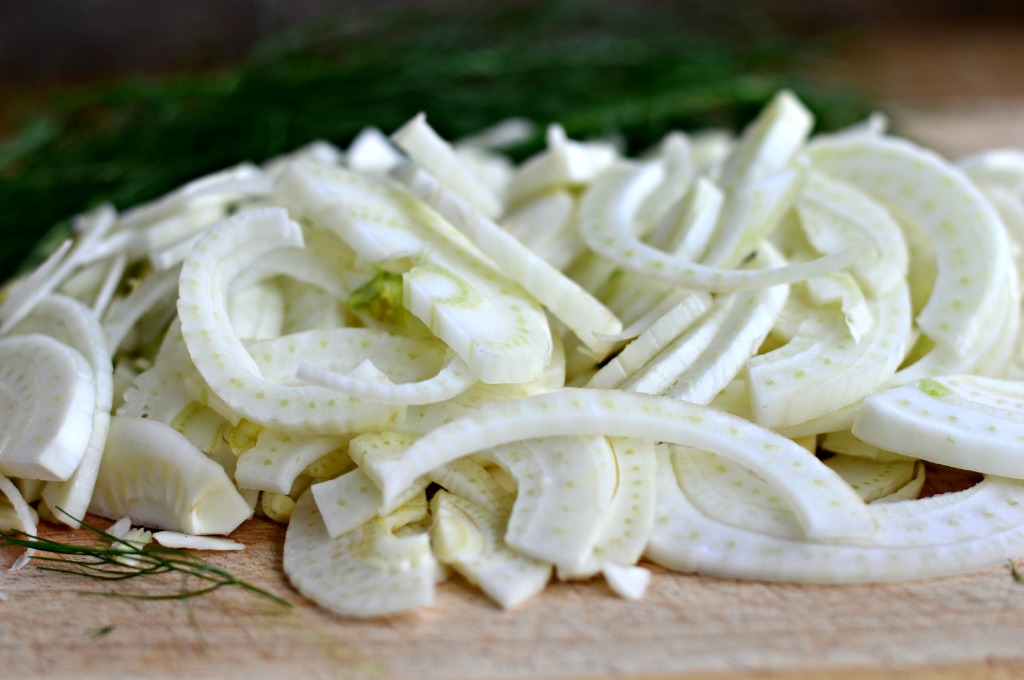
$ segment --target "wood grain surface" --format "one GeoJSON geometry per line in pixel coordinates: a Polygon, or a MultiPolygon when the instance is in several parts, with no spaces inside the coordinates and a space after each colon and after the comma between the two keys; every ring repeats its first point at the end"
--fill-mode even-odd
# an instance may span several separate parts
{"type": "MultiPolygon", "coordinates": [[[[92,580],[29,569],[2,575],[6,601],[0,604],[0,676],[33,678],[188,677],[235,678],[416,678],[421,680],[470,678],[895,677],[980,677],[1024,671],[1024,587],[1014,581],[1007,566],[965,576],[894,585],[817,587],[718,580],[657,570],[647,597],[638,604],[617,598],[600,580],[579,584],[553,584],[541,596],[512,611],[503,611],[455,578],[441,585],[433,607],[413,614],[377,620],[349,620],[321,611],[292,590],[279,570],[284,529],[259,519],[246,523],[236,536],[250,547],[239,553],[212,554],[210,559],[246,579],[287,597],[296,607],[289,610],[239,590],[226,590],[191,601],[141,601],[82,595],[80,591],[97,587],[92,580]]],[[[176,577],[139,586],[150,592],[178,588],[176,577]]],[[[13,550],[2,554],[5,566],[14,560],[13,550]]],[[[116,592],[139,592],[117,586],[116,592]]],[[[48,535],[62,535],[50,526],[48,535]]]]}

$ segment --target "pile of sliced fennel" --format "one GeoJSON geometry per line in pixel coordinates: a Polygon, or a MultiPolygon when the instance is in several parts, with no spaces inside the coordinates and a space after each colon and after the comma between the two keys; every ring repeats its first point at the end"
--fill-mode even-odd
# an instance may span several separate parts
{"type": "Polygon", "coordinates": [[[994,150],[954,163],[886,132],[881,117],[839,133],[812,137],[813,117],[790,93],[782,92],[741,135],[673,133],[642,157],[627,158],[612,142],[571,140],[553,124],[544,150],[516,166],[487,141],[514,138],[521,125],[450,144],[419,115],[389,137],[370,127],[344,152],[321,142],[261,165],[243,164],[193,182],[154,202],[119,213],[107,205],[74,219],[75,234],[30,275],[8,284],[0,311],[0,526],[32,533],[41,518],[74,526],[88,513],[185,535],[182,545],[217,548],[199,537],[230,534],[255,513],[287,525],[283,569],[300,593],[345,616],[384,616],[432,604],[438,582],[459,575],[504,608],[533,597],[551,581],[602,578],[623,598],[642,597],[653,563],[676,570],[729,577],[824,583],[893,581],[969,572],[1024,556],[1024,359],[1020,320],[1024,241],[1024,153],[994,150]],[[935,464],[980,473],[980,482],[959,491],[920,497],[935,464]]]}

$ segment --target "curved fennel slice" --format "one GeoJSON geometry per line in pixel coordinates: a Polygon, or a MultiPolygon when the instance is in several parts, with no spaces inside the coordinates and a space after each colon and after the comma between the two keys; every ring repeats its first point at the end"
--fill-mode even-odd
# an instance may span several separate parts
{"type": "MultiPolygon", "coordinates": [[[[645,555],[656,563],[671,569],[724,577],[816,583],[860,583],[911,580],[965,573],[999,564],[1020,553],[1024,539],[1024,486],[1017,480],[992,477],[967,490],[924,499],[867,505],[879,528],[873,535],[844,542],[817,543],[804,539],[779,537],[725,523],[699,510],[680,487],[675,477],[659,473],[655,527],[645,555]]],[[[659,466],[670,466],[667,454],[659,453],[659,466]]]]}
{"type": "Polygon", "coordinates": [[[914,459],[883,461],[844,455],[836,455],[826,460],[825,464],[838,473],[868,503],[893,494],[911,482],[915,476],[918,464],[914,459]]]}
{"type": "Polygon", "coordinates": [[[861,248],[855,247],[808,262],[767,269],[746,270],[717,268],[697,263],[683,257],[666,253],[640,240],[633,231],[632,221],[644,198],[660,180],[662,169],[657,165],[620,162],[605,172],[588,188],[580,204],[578,222],[582,238],[594,252],[623,267],[640,272],[653,278],[689,288],[717,291],[730,291],[757,288],[800,280],[837,271],[852,264],[860,254],[861,248]]]}
{"type": "Polygon", "coordinates": [[[639,560],[648,541],[654,518],[654,499],[656,467],[655,446],[652,442],[638,439],[609,438],[615,457],[617,481],[611,501],[591,551],[587,558],[571,569],[559,565],[558,576],[560,580],[588,578],[600,572],[604,574],[613,590],[626,597],[631,597],[639,590],[641,594],[644,586],[633,582],[638,579],[646,583],[642,574],[631,572],[622,573],[618,570],[631,568],[639,560]],[[614,582],[621,577],[624,592],[619,592],[614,582]]]}
{"type": "Polygon", "coordinates": [[[932,153],[903,140],[884,137],[856,137],[823,141],[809,146],[807,151],[815,168],[854,185],[922,227],[930,234],[936,250],[937,276],[931,296],[917,318],[917,325],[931,338],[963,355],[975,343],[998,300],[1010,263],[1010,250],[1006,231],[995,210],[963,172],[932,153]]]}
{"type": "Polygon", "coordinates": [[[967,375],[956,375],[927,379],[876,393],[867,398],[852,428],[853,435],[868,443],[912,457],[988,474],[1024,479],[1024,455],[1020,446],[1024,441],[1024,383],[967,375]]]}
{"type": "Polygon", "coordinates": [[[412,164],[406,164],[398,168],[393,175],[464,234],[504,272],[510,275],[554,316],[568,326],[593,353],[600,355],[608,352],[610,347],[596,338],[601,335],[613,334],[622,330],[622,324],[616,316],[578,284],[521,243],[513,236],[412,164]]]}
{"type": "Polygon", "coordinates": [[[455,458],[506,443],[539,437],[601,435],[680,443],[713,451],[741,463],[772,484],[792,507],[809,536],[847,536],[868,534],[874,527],[861,499],[834,473],[798,444],[742,419],[701,406],[667,398],[605,390],[566,388],[513,401],[493,404],[430,432],[404,451],[398,459],[364,462],[366,473],[379,482],[387,507],[420,475],[455,458]]]}
{"type": "Polygon", "coordinates": [[[77,519],[85,516],[95,483],[109,425],[113,396],[113,366],[106,348],[104,332],[94,312],[83,304],[72,298],[59,294],[53,294],[42,299],[30,315],[11,330],[13,334],[40,332],[61,341],[79,351],[89,363],[94,381],[95,395],[91,432],[80,462],[70,477],[64,482],[49,482],[43,487],[42,496],[50,508],[60,508],[65,512],[56,514],[58,520],[77,529],[79,524],[77,519]]]}
{"type": "Polygon", "coordinates": [[[478,381],[467,364],[457,355],[452,355],[435,376],[420,381],[395,384],[370,361],[366,360],[378,379],[374,380],[358,377],[355,372],[345,373],[322,369],[307,363],[300,363],[297,372],[297,378],[346,394],[370,400],[410,405],[416,405],[440,402],[453,398],[464,392],[478,381]]]}
{"type": "MultiPolygon", "coordinates": [[[[789,295],[789,285],[778,285],[763,289],[736,293],[732,305],[710,343],[691,365],[675,377],[672,385],[666,392],[667,396],[704,405],[708,403],[742,370],[744,366],[757,352],[770,332],[789,295]]],[[[764,243],[754,258],[755,264],[771,266],[782,259],[780,255],[764,243]]]]}
{"type": "Polygon", "coordinates": [[[871,244],[872,248],[850,266],[850,271],[864,289],[873,296],[881,296],[895,286],[904,284],[908,273],[909,258],[906,240],[899,224],[885,207],[864,191],[847,182],[835,180],[823,172],[811,169],[795,208],[804,234],[813,248],[821,253],[833,253],[865,239],[871,244]]]}
{"type": "Polygon", "coordinates": [[[150,419],[127,416],[113,416],[89,511],[108,518],[132,517],[134,521],[151,528],[166,529],[191,534],[228,534],[251,515],[252,511],[221,466],[211,460],[169,425],[150,419]]]}
{"type": "Polygon", "coordinates": [[[551,565],[513,551],[505,544],[503,537],[507,516],[440,489],[434,496],[430,504],[432,519],[430,533],[433,552],[442,563],[450,565],[471,583],[475,584],[503,608],[510,609],[543,590],[551,576],[551,565]]]}
{"type": "Polygon", "coordinates": [[[242,212],[210,229],[185,261],[181,276],[178,305],[182,334],[193,362],[212,392],[230,408],[248,419],[270,428],[307,433],[341,433],[358,429],[380,427],[394,421],[399,415],[394,407],[364,402],[356,397],[341,397],[331,390],[318,386],[281,384],[265,378],[258,364],[231,327],[227,310],[227,291],[233,278],[259,257],[282,248],[302,246],[301,230],[282,209],[268,208],[242,212]]]}
{"type": "Polygon", "coordinates": [[[697,292],[686,296],[636,337],[591,377],[586,386],[594,388],[616,388],[635,371],[641,368],[670,343],[703,317],[713,305],[712,297],[702,292],[697,292]]]}
{"type": "Polygon", "coordinates": [[[0,406],[0,429],[3,433],[0,443],[0,475],[48,481],[63,481],[69,479],[80,463],[90,442],[95,416],[97,392],[94,373],[88,360],[77,350],[40,332],[20,335],[11,335],[0,339],[0,387],[4,388],[0,406]]]}
{"type": "Polygon", "coordinates": [[[305,596],[325,608],[346,616],[363,617],[390,615],[423,607],[433,603],[438,566],[430,550],[429,537],[425,533],[401,536],[388,529],[380,518],[372,519],[354,530],[334,538],[329,535],[311,494],[307,492],[300,497],[292,513],[286,534],[284,546],[283,568],[291,583],[305,596]]]}
{"type": "Polygon", "coordinates": [[[498,446],[482,452],[482,456],[495,462],[510,474],[517,482],[517,491],[504,539],[505,543],[522,553],[555,565],[568,573],[575,573],[591,554],[611,505],[616,475],[614,453],[605,437],[581,437],[561,436],[535,439],[498,446]]]}
{"type": "Polygon", "coordinates": [[[292,433],[283,433],[264,428],[259,434],[255,444],[238,455],[234,476],[236,484],[243,489],[256,489],[286,494],[290,492],[296,479],[308,465],[346,444],[348,438],[343,436],[315,435],[303,435],[292,433]]]}
{"type": "Polygon", "coordinates": [[[724,194],[715,184],[705,177],[698,177],[689,191],[680,202],[667,210],[647,239],[648,243],[657,248],[696,261],[703,257],[710,243],[723,206],[724,194]]]}
{"type": "Polygon", "coordinates": [[[337,168],[295,163],[282,177],[283,189],[289,197],[289,204],[339,235],[363,258],[371,263],[410,257],[413,266],[403,273],[403,305],[461,356],[484,383],[517,383],[533,381],[549,362],[552,349],[548,318],[539,304],[517,283],[499,273],[466,237],[408,191],[384,178],[360,175],[337,168]]]}
{"type": "Polygon", "coordinates": [[[500,223],[501,227],[557,269],[562,270],[585,251],[586,247],[576,232],[574,220],[575,208],[575,198],[568,190],[562,189],[545,193],[526,203],[504,217],[500,223]]]}
{"type": "Polygon", "coordinates": [[[778,349],[752,358],[746,366],[748,391],[753,415],[757,423],[772,429],[797,425],[825,415],[861,400],[891,379],[909,349],[912,323],[908,290],[905,285],[895,287],[879,299],[868,303],[876,322],[867,336],[855,343],[841,314],[822,309],[804,322],[794,338],[778,349]]]}

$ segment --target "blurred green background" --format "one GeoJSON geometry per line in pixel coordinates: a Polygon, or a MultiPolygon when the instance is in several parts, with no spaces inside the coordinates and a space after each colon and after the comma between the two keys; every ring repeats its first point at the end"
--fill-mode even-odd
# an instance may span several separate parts
{"type": "MultiPolygon", "coordinates": [[[[778,88],[792,88],[817,114],[820,129],[832,129],[861,119],[871,108],[870,97],[832,77],[822,67],[857,27],[901,19],[891,4],[869,1],[828,3],[707,1],[588,3],[577,0],[540,3],[376,2],[226,0],[222,2],[101,0],[86,2],[40,0],[0,5],[0,79],[6,92],[0,113],[0,277],[14,272],[43,234],[73,214],[105,200],[123,208],[153,198],[198,175],[245,160],[258,162],[318,138],[344,145],[367,124],[389,132],[420,110],[445,135],[454,139],[511,116],[524,116],[542,124],[559,120],[574,137],[617,135],[632,152],[650,146],[669,130],[743,125],[778,88]]],[[[910,3],[900,11],[964,11],[978,3],[910,3]]],[[[511,152],[520,158],[541,144],[537,139],[511,152]]],[[[999,3],[991,11],[1013,12],[1014,3],[999,3]]]]}

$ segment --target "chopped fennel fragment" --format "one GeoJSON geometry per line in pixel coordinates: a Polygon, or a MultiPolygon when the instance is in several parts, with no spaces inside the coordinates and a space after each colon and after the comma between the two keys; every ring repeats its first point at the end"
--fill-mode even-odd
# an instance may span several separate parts
{"type": "Polygon", "coordinates": [[[152,535],[153,540],[165,547],[182,549],[230,551],[243,550],[246,546],[241,543],[232,540],[208,536],[192,535],[174,531],[155,531],[152,535]]]}

